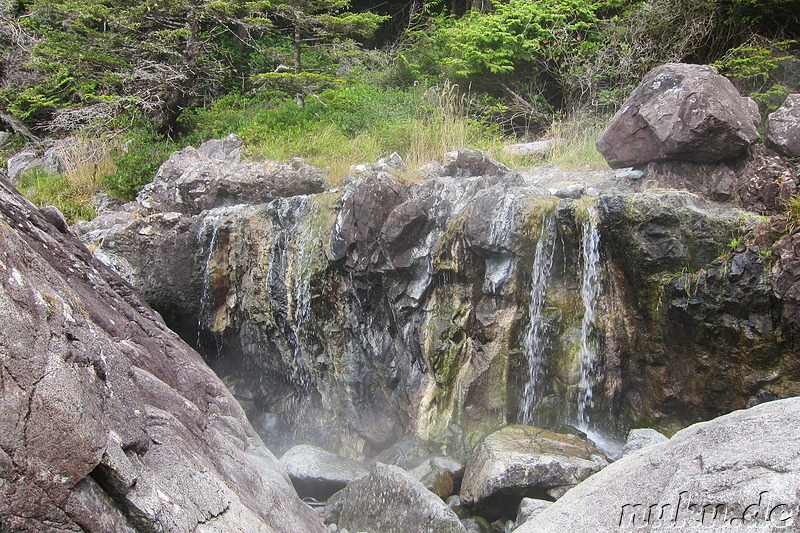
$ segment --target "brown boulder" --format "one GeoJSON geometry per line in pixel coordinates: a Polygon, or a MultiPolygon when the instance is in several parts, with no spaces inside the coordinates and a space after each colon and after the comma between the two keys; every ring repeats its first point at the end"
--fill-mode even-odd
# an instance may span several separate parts
{"type": "Polygon", "coordinates": [[[656,68],[648,74],[615,115],[597,142],[597,149],[612,167],[627,167],[664,159],[678,159],[696,162],[715,162],[738,155],[760,138],[757,129],[760,119],[757,104],[751,99],[742,97],[729,80],[720,75],[713,66],[669,63],[656,68]]]}

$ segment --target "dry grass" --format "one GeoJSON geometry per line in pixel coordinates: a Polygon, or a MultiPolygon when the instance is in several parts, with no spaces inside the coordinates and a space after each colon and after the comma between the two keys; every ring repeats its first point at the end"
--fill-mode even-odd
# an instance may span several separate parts
{"type": "Polygon", "coordinates": [[[605,120],[596,118],[578,117],[554,122],[541,138],[553,140],[552,148],[546,154],[534,156],[523,156],[504,154],[498,154],[498,158],[504,163],[512,167],[531,165],[554,165],[564,170],[573,171],[596,170],[604,170],[609,168],[604,158],[596,149],[595,144],[597,139],[605,128],[605,120]]]}
{"type": "Polygon", "coordinates": [[[77,142],[62,146],[59,150],[59,155],[65,166],[65,173],[75,191],[83,191],[90,195],[95,193],[99,188],[103,178],[114,173],[116,169],[112,156],[112,147],[104,141],[97,139],[79,139],[77,142]]]}

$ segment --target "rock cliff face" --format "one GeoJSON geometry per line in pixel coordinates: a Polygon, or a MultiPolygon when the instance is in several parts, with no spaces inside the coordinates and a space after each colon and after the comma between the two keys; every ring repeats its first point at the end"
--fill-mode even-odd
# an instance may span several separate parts
{"type": "Polygon", "coordinates": [[[16,192],[5,177],[0,176],[0,310],[4,331],[0,339],[0,531],[66,532],[187,531],[323,531],[322,525],[312,511],[298,499],[285,474],[249,424],[240,406],[197,354],[176,336],[129,285],[102,265],[68,230],[56,211],[47,211],[47,218],[16,192]]]}
{"type": "Polygon", "coordinates": [[[715,204],[689,192],[634,193],[620,185],[597,196],[563,200],[536,187],[533,174],[509,170],[478,152],[461,151],[426,169],[427,179],[408,187],[383,171],[369,171],[338,191],[276,199],[267,204],[218,207],[195,215],[153,211],[134,205],[81,227],[82,237],[134,284],[186,339],[197,344],[243,404],[261,435],[276,450],[303,439],[350,456],[371,456],[410,432],[441,443],[450,455],[462,456],[491,432],[507,423],[522,422],[557,429],[566,423],[621,440],[630,428],[654,426],[671,431],[747,404],[797,393],[792,293],[796,279],[788,275],[783,292],[773,291],[777,261],[792,261],[788,245],[744,245],[743,234],[756,227],[761,218],[729,205],[715,204]]]}

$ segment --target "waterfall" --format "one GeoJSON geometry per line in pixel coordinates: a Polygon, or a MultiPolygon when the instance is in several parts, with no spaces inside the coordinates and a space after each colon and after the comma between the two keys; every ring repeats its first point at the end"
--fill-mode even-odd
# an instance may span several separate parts
{"type": "Polygon", "coordinates": [[[597,225],[597,214],[594,208],[589,208],[587,220],[583,224],[582,231],[581,254],[582,258],[581,287],[581,295],[584,311],[581,328],[581,335],[579,355],[580,375],[577,403],[577,421],[579,429],[584,430],[590,428],[590,411],[594,406],[593,389],[596,383],[598,368],[598,351],[592,335],[595,321],[595,306],[599,292],[598,267],[600,259],[599,248],[600,237],[597,225]]]}
{"type": "Polygon", "coordinates": [[[212,266],[214,249],[216,244],[219,227],[219,218],[210,214],[203,218],[201,226],[198,232],[198,243],[201,250],[206,249],[206,242],[208,242],[204,268],[201,273],[202,279],[202,284],[198,317],[197,332],[197,341],[196,345],[200,350],[202,342],[201,333],[203,329],[203,321],[208,311],[211,295],[213,291],[210,280],[212,276],[211,270],[212,266]],[[209,231],[212,234],[208,236],[209,231]]]}
{"type": "Polygon", "coordinates": [[[522,424],[533,425],[533,411],[537,401],[543,375],[545,350],[547,345],[546,336],[546,326],[542,313],[544,307],[546,291],[554,256],[556,232],[555,216],[548,214],[543,217],[541,229],[535,252],[531,278],[531,296],[529,306],[529,322],[523,342],[523,348],[528,364],[528,379],[524,389],[523,397],[519,410],[518,419],[522,424]]]}

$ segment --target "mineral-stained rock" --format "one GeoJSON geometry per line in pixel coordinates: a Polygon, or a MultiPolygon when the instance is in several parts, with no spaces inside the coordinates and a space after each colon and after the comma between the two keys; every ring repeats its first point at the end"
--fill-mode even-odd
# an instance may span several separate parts
{"type": "Polygon", "coordinates": [[[623,455],[627,455],[652,445],[669,440],[668,437],[653,429],[647,428],[639,428],[630,431],[627,440],[623,449],[623,455]]]}
{"type": "Polygon", "coordinates": [[[529,497],[552,500],[607,465],[607,459],[588,441],[574,435],[558,434],[532,426],[509,426],[488,436],[478,449],[466,468],[460,495],[465,506],[474,508],[477,514],[491,518],[515,516],[522,497],[529,497]]]}
{"type": "Polygon", "coordinates": [[[444,499],[458,491],[464,472],[464,466],[460,463],[452,459],[445,457],[433,457],[428,459],[409,472],[412,477],[418,480],[432,492],[441,498],[444,499]]]}
{"type": "MultiPolygon", "coordinates": [[[[584,237],[598,230],[598,291],[590,337],[597,342],[597,379],[593,391],[592,424],[621,442],[632,427],[659,427],[671,431],[755,401],[798,393],[794,299],[795,269],[788,242],[770,251],[773,241],[739,259],[729,245],[754,215],[683,192],[626,193],[605,190],[598,198],[557,199],[531,186],[531,176],[513,172],[479,176],[435,176],[406,187],[389,175],[369,171],[338,191],[276,199],[267,204],[221,207],[195,215],[172,212],[122,211],[77,228],[101,257],[122,271],[185,339],[196,343],[246,406],[262,436],[276,452],[303,441],[354,459],[370,458],[385,450],[409,469],[436,452],[465,460],[488,434],[519,419],[520,403],[530,374],[527,357],[537,243],[552,235],[552,264],[542,298],[543,374],[533,410],[537,424],[560,432],[559,424],[575,421],[581,372],[576,354],[582,340],[584,237]],[[436,449],[419,455],[390,446],[410,433],[435,443],[436,449]],[[769,262],[781,256],[789,272],[782,277],[780,296],[773,292],[769,262]]],[[[773,192],[792,190],[791,166],[777,165],[769,180],[773,192]]],[[[754,202],[767,202],[766,188],[749,187],[754,202]]],[[[557,177],[565,183],[586,183],[578,173],[557,177]]],[[[772,207],[781,204],[781,195],[770,197],[772,207]]]]}
{"type": "Polygon", "coordinates": [[[612,167],[627,167],[664,159],[679,159],[697,162],[715,162],[739,155],[759,138],[757,129],[760,117],[757,104],[751,99],[741,97],[731,82],[719,74],[714,67],[703,65],[671,64],[659,66],[650,72],[614,116],[597,142],[597,148],[612,167]]]}
{"type": "Polygon", "coordinates": [[[719,211],[696,195],[683,192],[672,192],[659,195],[637,194],[609,194],[603,196],[597,201],[604,227],[625,272],[638,280],[634,284],[639,287],[644,277],[663,271],[677,271],[683,267],[701,268],[722,254],[736,227],[738,214],[734,211],[719,211]]]}
{"type": "Polygon", "coordinates": [[[692,533],[707,531],[796,531],[800,525],[798,486],[800,486],[800,441],[797,437],[797,420],[800,415],[800,399],[792,398],[767,403],[689,427],[679,432],[668,441],[622,458],[574,488],[547,509],[521,526],[517,533],[569,533],[580,531],[607,533],[622,531],[655,531],[672,530],[692,533]]]}
{"type": "Polygon", "coordinates": [[[4,176],[0,179],[0,313],[4,320],[0,346],[0,531],[67,531],[247,531],[322,532],[322,524],[297,497],[283,471],[249,425],[240,406],[200,357],[171,331],[132,288],[93,257],[71,234],[59,231],[13,189],[4,176]]]}
{"type": "Polygon", "coordinates": [[[767,143],[779,152],[788,157],[800,157],[800,94],[789,94],[785,100],[782,106],[768,116],[766,131],[766,139],[767,143]]]}
{"type": "Polygon", "coordinates": [[[174,153],[161,166],[153,181],[140,192],[137,201],[147,208],[160,211],[172,211],[195,214],[208,209],[236,204],[265,202],[277,197],[307,194],[321,191],[326,177],[325,171],[310,166],[298,158],[286,164],[240,160],[242,150],[241,139],[233,134],[223,139],[207,141],[198,148],[188,147],[174,153]]]}
{"type": "Polygon", "coordinates": [[[301,497],[309,496],[319,500],[326,500],[337,491],[342,489],[349,483],[366,475],[369,471],[358,462],[342,457],[311,445],[296,445],[290,449],[281,457],[280,462],[288,474],[301,497]]]}
{"type": "Polygon", "coordinates": [[[336,522],[339,527],[353,531],[369,533],[464,533],[464,528],[455,513],[438,497],[429,491],[418,481],[398,467],[378,463],[373,468],[369,475],[352,483],[331,498],[326,509],[326,521],[336,522]]]}

